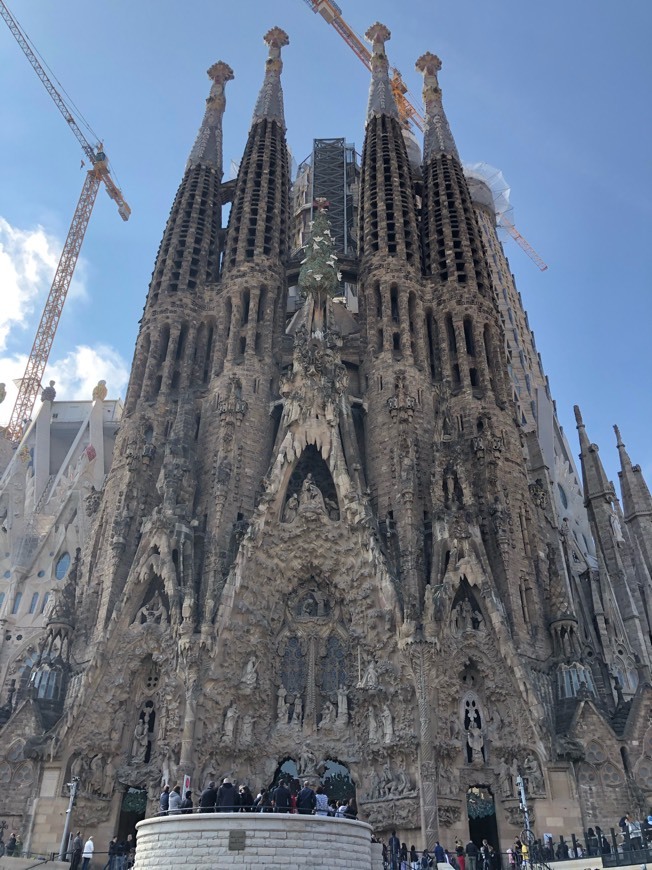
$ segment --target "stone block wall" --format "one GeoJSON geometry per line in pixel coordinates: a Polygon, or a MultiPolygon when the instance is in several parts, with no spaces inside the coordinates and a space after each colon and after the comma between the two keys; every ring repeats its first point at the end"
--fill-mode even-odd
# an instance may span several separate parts
{"type": "Polygon", "coordinates": [[[149,818],[137,824],[136,870],[158,870],[162,867],[181,866],[189,870],[235,867],[251,870],[263,866],[271,870],[303,870],[307,867],[326,870],[382,870],[382,860],[378,863],[377,851],[372,858],[370,826],[361,822],[327,817],[284,814],[199,814],[149,818]]]}

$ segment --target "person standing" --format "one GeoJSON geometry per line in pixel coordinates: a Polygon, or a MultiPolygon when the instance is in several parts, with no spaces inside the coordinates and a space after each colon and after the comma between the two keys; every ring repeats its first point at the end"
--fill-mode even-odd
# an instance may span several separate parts
{"type": "Polygon", "coordinates": [[[239,808],[239,798],[235,787],[228,777],[225,777],[222,784],[217,791],[216,802],[216,806],[217,812],[237,812],[239,808]]]}
{"type": "Polygon", "coordinates": [[[199,803],[199,811],[202,813],[211,813],[216,811],[217,790],[215,781],[210,781],[205,789],[201,792],[199,803]]]}
{"type": "Polygon", "coordinates": [[[126,867],[133,867],[135,859],[135,852],[136,846],[133,834],[129,834],[126,841],[126,867]]]}
{"type": "Polygon", "coordinates": [[[250,789],[247,785],[241,785],[239,791],[239,804],[241,812],[254,812],[254,799],[250,789]]]}
{"type": "Polygon", "coordinates": [[[446,863],[446,856],[444,848],[443,848],[438,840],[435,845],[434,850],[435,859],[437,863],[446,863]]]}
{"type": "Polygon", "coordinates": [[[116,836],[114,836],[109,843],[107,854],[107,861],[102,870],[118,870],[116,863],[116,859],[118,855],[118,841],[116,836]]]}
{"type": "Polygon", "coordinates": [[[94,850],[94,845],[92,836],[90,835],[83,848],[83,857],[82,870],[88,870],[91,861],[93,856],[94,850]]]}
{"type": "Polygon", "coordinates": [[[16,845],[17,841],[15,832],[12,832],[8,841],[6,845],[6,852],[7,856],[13,856],[16,849],[16,845]]]}
{"type": "Polygon", "coordinates": [[[297,805],[298,813],[306,815],[313,813],[316,805],[316,795],[313,789],[311,788],[308,780],[305,780],[303,786],[297,796],[297,805]]]}
{"type": "Polygon", "coordinates": [[[329,816],[328,805],[328,798],[321,784],[317,789],[315,795],[315,815],[326,816],[329,816]]]}
{"type": "Polygon", "coordinates": [[[476,844],[471,840],[467,844],[465,849],[468,866],[468,870],[476,870],[477,864],[478,852],[478,848],[476,844]]]}
{"type": "Polygon", "coordinates": [[[291,805],[291,794],[285,783],[281,781],[274,791],[273,794],[273,801],[274,811],[277,813],[289,813],[291,805]]]}
{"type": "Polygon", "coordinates": [[[388,843],[390,862],[390,866],[391,870],[398,870],[399,865],[400,841],[396,834],[396,830],[392,830],[388,843]]]}
{"type": "Polygon", "coordinates": [[[83,843],[80,832],[78,831],[73,839],[71,857],[70,870],[78,870],[81,864],[83,848],[83,843]]]}
{"type": "Polygon", "coordinates": [[[184,798],[181,804],[181,812],[184,814],[191,814],[193,807],[192,792],[191,790],[187,790],[184,798]]]}
{"type": "Polygon", "coordinates": [[[181,790],[179,785],[176,785],[169,794],[168,814],[181,814],[181,803],[182,801],[180,792],[181,790]]]}
{"type": "Polygon", "coordinates": [[[167,815],[169,808],[169,797],[170,789],[169,785],[165,785],[165,786],[160,796],[159,805],[159,815],[167,815]]]}

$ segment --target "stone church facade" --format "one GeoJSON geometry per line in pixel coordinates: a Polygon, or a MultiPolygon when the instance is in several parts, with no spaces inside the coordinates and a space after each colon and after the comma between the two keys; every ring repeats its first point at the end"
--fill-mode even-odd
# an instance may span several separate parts
{"type": "MultiPolygon", "coordinates": [[[[57,848],[72,777],[81,783],[72,819],[102,842],[156,809],[161,784],[189,778],[196,793],[211,779],[228,774],[257,788],[287,773],[357,797],[360,814],[383,837],[395,826],[403,840],[421,847],[482,834],[504,849],[523,828],[515,777],[523,776],[536,831],[564,834],[611,823],[625,811],[646,812],[652,793],[652,722],[650,718],[652,501],[638,466],[632,464],[620,437],[622,510],[577,410],[585,504],[593,541],[582,546],[559,510],[557,484],[533,428],[517,418],[506,353],[505,330],[483,233],[442,104],[437,56],[421,56],[427,122],[421,167],[406,144],[388,78],[387,29],[378,23],[369,29],[373,67],[360,179],[356,269],[358,314],[335,301],[341,277],[324,202],[316,202],[311,238],[299,257],[290,255],[290,182],[281,85],[283,30],[270,30],[264,79],[235,185],[222,183],[222,124],[231,69],[222,61],[209,68],[212,85],[204,119],[170,214],[153,271],[109,475],[85,500],[91,524],[45,611],[20,693],[9,685],[25,650],[2,647],[3,704],[0,719],[1,815],[8,812],[33,850],[57,848]],[[286,301],[289,283],[297,286],[304,302],[288,323],[286,301]],[[232,202],[227,228],[220,222],[224,203],[232,202]]],[[[4,634],[12,618],[14,585],[0,612],[4,634]]],[[[13,508],[3,479],[0,514],[9,523],[13,508]]]]}

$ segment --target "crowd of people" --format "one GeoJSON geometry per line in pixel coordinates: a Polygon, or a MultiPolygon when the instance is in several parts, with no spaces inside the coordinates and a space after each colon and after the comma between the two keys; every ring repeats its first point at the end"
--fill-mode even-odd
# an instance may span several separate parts
{"type": "MultiPolygon", "coordinates": [[[[454,851],[448,850],[437,840],[432,851],[425,849],[420,853],[413,844],[409,849],[406,843],[399,840],[394,829],[387,843],[383,843],[383,862],[386,870],[424,870],[435,867],[439,864],[447,864],[455,870],[500,870],[501,865],[500,856],[496,849],[484,839],[480,848],[471,840],[464,846],[460,840],[456,838],[454,851]]],[[[522,868],[521,861],[518,868],[522,868]]],[[[523,870],[528,870],[527,865],[523,870]]]]}
{"type": "Polygon", "coordinates": [[[344,800],[329,799],[323,786],[313,789],[309,781],[305,780],[301,789],[294,780],[281,780],[277,786],[271,789],[261,788],[255,797],[246,783],[236,787],[229,777],[225,777],[218,787],[215,781],[210,781],[200,795],[196,808],[191,790],[187,790],[182,800],[180,785],[176,785],[172,788],[166,785],[160,795],[159,808],[159,815],[169,815],[189,813],[197,811],[201,813],[222,812],[268,812],[310,814],[355,819],[358,813],[355,798],[344,800]]]}

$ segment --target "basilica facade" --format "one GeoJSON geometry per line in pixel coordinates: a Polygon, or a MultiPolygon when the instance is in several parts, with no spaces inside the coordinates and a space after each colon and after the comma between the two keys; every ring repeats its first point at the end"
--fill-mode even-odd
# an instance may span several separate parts
{"type": "MultiPolygon", "coordinates": [[[[161,784],[189,781],[194,791],[226,774],[257,789],[286,776],[320,782],[336,798],[355,794],[361,816],[384,838],[392,828],[419,848],[485,836],[504,850],[524,827],[516,779],[522,778],[536,834],[581,834],[588,826],[609,828],[626,810],[646,814],[652,790],[652,721],[649,716],[652,619],[652,499],[619,434],[622,508],[577,410],[583,492],[562,434],[545,439],[537,422],[552,405],[542,371],[529,383],[537,352],[525,334],[520,375],[535,399],[514,388],[515,329],[506,334],[506,311],[520,306],[495,231],[495,215],[482,180],[466,178],[444,110],[436,55],[420,56],[426,119],[422,156],[401,123],[388,76],[387,28],[377,23],[366,34],[372,46],[372,77],[359,179],[354,250],[340,258],[324,198],[315,199],[306,245],[293,252],[293,217],[281,78],[285,32],[269,30],[264,78],[235,184],[222,182],[222,131],[230,66],[213,64],[206,113],[168,219],[152,275],[123,411],[108,439],[102,428],[106,389],[92,398],[94,428],[70,444],[60,500],[49,507],[52,485],[30,436],[9,461],[0,488],[0,516],[8,541],[0,610],[0,780],[0,811],[34,851],[57,849],[72,780],[80,782],[72,822],[106,841],[156,811],[161,784]],[[36,555],[55,564],[48,604],[22,628],[21,598],[41,567],[36,555]],[[357,287],[355,311],[341,300],[341,282],[357,287]],[[221,226],[224,204],[231,203],[228,226],[221,226]],[[299,303],[288,317],[289,288],[299,303]]],[[[53,417],[53,397],[45,395],[37,421],[53,417]]]]}

